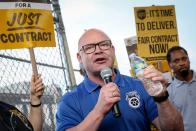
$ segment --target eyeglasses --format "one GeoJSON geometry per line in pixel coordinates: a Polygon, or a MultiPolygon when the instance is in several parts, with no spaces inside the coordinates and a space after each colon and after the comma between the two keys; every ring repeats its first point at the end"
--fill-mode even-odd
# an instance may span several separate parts
{"type": "Polygon", "coordinates": [[[94,53],[98,44],[100,50],[106,50],[110,49],[112,45],[111,40],[104,40],[106,41],[102,41],[94,44],[88,44],[81,47],[79,51],[82,51],[83,49],[84,53],[89,54],[93,53],[93,51],[94,53]]]}

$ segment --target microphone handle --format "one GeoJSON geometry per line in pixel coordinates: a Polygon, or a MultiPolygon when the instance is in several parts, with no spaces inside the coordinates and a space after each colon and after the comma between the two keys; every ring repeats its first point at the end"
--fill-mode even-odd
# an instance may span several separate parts
{"type": "MultiPolygon", "coordinates": [[[[121,116],[121,113],[117,102],[113,105],[112,110],[112,112],[114,117],[117,118],[121,116]]],[[[104,80],[104,81],[106,84],[110,82],[112,82],[112,77],[110,76],[109,77],[105,77],[104,80]]]]}
{"type": "Polygon", "coordinates": [[[109,84],[107,83],[112,82],[112,77],[110,76],[106,77],[104,79],[105,84],[109,84]]]}
{"type": "Polygon", "coordinates": [[[115,103],[112,108],[112,110],[113,116],[117,118],[121,116],[121,113],[119,108],[118,103],[115,103]]]}

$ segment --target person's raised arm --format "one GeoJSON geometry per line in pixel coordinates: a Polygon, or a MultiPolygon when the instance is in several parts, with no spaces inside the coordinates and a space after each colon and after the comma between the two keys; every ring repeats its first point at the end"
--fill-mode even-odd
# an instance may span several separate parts
{"type": "Polygon", "coordinates": [[[42,130],[43,120],[42,115],[42,111],[41,98],[43,94],[44,90],[44,86],[42,82],[41,75],[35,76],[33,75],[31,80],[31,84],[30,99],[30,111],[29,120],[31,123],[34,129],[34,131],[40,131],[42,130]]]}
{"type": "Polygon", "coordinates": [[[162,84],[164,88],[163,88],[162,92],[155,97],[154,98],[155,102],[157,103],[158,111],[158,116],[153,122],[153,123],[156,127],[162,131],[183,131],[184,129],[183,120],[181,115],[168,99],[168,95],[169,95],[166,89],[166,86],[165,86],[167,82],[164,78],[161,72],[160,72],[153,67],[151,66],[150,66],[146,68],[144,72],[144,76],[146,79],[150,79],[153,81],[160,81],[162,84]]]}

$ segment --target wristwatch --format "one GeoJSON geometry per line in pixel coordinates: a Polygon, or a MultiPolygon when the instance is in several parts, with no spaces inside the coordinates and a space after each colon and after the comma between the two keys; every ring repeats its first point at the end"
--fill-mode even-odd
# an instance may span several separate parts
{"type": "Polygon", "coordinates": [[[163,93],[166,95],[158,97],[157,96],[153,96],[154,101],[158,103],[160,103],[166,101],[168,99],[169,95],[168,91],[167,90],[163,93]]]}

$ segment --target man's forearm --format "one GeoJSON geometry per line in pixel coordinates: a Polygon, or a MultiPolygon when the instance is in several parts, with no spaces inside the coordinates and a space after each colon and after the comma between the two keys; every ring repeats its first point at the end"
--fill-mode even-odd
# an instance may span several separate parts
{"type": "Polygon", "coordinates": [[[31,123],[34,129],[34,131],[42,131],[43,120],[42,115],[42,106],[38,106],[40,107],[30,107],[30,111],[29,120],[31,123]]]}
{"type": "Polygon", "coordinates": [[[42,115],[43,114],[42,111],[41,99],[36,97],[32,95],[31,94],[30,105],[30,112],[29,119],[34,129],[34,131],[42,131],[43,120],[42,115]]]}
{"type": "Polygon", "coordinates": [[[170,100],[166,100],[166,101],[159,103],[157,103],[158,109],[159,118],[161,131],[184,131],[183,120],[181,115],[177,110],[169,101],[170,100]]]}

